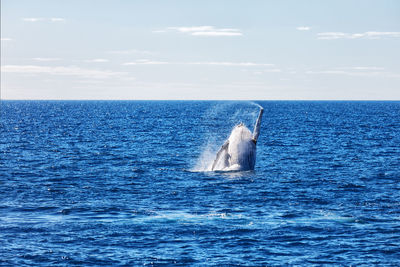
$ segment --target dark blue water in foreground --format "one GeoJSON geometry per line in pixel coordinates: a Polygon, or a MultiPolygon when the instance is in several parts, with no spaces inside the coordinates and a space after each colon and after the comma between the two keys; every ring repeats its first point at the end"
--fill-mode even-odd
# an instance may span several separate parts
{"type": "Polygon", "coordinates": [[[366,264],[395,265],[400,264],[400,102],[259,102],[265,109],[258,146],[255,172],[218,173],[195,171],[210,160],[206,152],[216,152],[235,124],[242,121],[252,129],[259,108],[249,102],[208,102],[38,101],[1,101],[0,158],[0,265],[182,265],[272,265],[293,264],[304,265],[321,264],[348,265],[366,264]]]}

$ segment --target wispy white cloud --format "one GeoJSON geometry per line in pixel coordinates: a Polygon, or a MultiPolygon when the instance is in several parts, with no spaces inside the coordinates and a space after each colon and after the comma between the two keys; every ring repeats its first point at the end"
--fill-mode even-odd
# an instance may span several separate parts
{"type": "Polygon", "coordinates": [[[28,22],[33,22],[44,21],[44,18],[22,18],[23,21],[28,22]]]}
{"type": "Polygon", "coordinates": [[[274,69],[268,69],[262,71],[265,73],[278,73],[283,71],[281,69],[273,68],[274,69]]]}
{"type": "Polygon", "coordinates": [[[380,71],[385,69],[382,67],[374,67],[376,66],[368,67],[361,66],[359,67],[345,67],[339,68],[337,69],[350,70],[367,71],[375,71],[379,70],[380,71]]]}
{"type": "Polygon", "coordinates": [[[74,76],[78,76],[82,77],[100,79],[126,75],[124,74],[128,74],[124,72],[119,72],[104,70],[89,69],[72,66],[58,66],[54,67],[48,66],[26,65],[6,65],[1,68],[1,72],[8,73],[33,74],[42,74],[57,75],[74,76]]]}
{"type": "Polygon", "coordinates": [[[234,66],[249,67],[254,67],[258,66],[269,67],[274,66],[274,64],[263,63],[245,62],[175,62],[157,61],[146,59],[141,59],[132,62],[128,62],[121,64],[124,65],[176,65],[198,65],[219,66],[229,66],[236,67],[234,66]]]}
{"type": "Polygon", "coordinates": [[[295,28],[300,31],[308,31],[312,28],[311,27],[305,26],[302,26],[295,28]]]}
{"type": "Polygon", "coordinates": [[[152,55],[156,53],[149,51],[145,50],[131,49],[127,49],[125,50],[112,50],[107,52],[111,54],[124,55],[132,55],[137,54],[148,55],[152,55]]]}
{"type": "Polygon", "coordinates": [[[379,39],[387,37],[388,38],[396,38],[400,37],[400,32],[383,32],[367,31],[369,32],[359,33],[354,33],[334,32],[325,32],[319,33],[317,34],[317,38],[323,40],[348,39],[362,39],[360,38],[369,39],[379,39]]]}
{"type": "Polygon", "coordinates": [[[121,64],[126,66],[131,65],[161,65],[170,64],[170,63],[162,61],[156,61],[145,59],[141,59],[133,62],[128,62],[121,64]]]}
{"type": "Polygon", "coordinates": [[[198,65],[205,65],[224,66],[240,66],[244,67],[263,66],[274,66],[274,64],[261,63],[247,62],[193,62],[191,63],[187,63],[185,64],[198,65]]]}
{"type": "Polygon", "coordinates": [[[217,28],[213,26],[194,26],[192,27],[168,27],[167,30],[161,31],[154,31],[152,32],[157,32],[174,31],[195,36],[242,36],[243,34],[239,29],[229,28],[217,28]]]}
{"type": "Polygon", "coordinates": [[[398,78],[400,77],[400,74],[387,71],[384,68],[380,67],[339,67],[341,68],[336,68],[325,70],[316,70],[306,71],[306,74],[311,74],[311,75],[315,74],[334,75],[356,76],[360,77],[361,76],[375,77],[398,78]]]}
{"type": "Polygon", "coordinates": [[[13,41],[13,39],[11,38],[1,38],[1,41],[13,41]]]}
{"type": "Polygon", "coordinates": [[[193,27],[168,27],[169,30],[174,30],[185,33],[199,32],[208,31],[213,31],[214,29],[214,27],[212,26],[195,26],[193,27]]]}
{"type": "Polygon", "coordinates": [[[253,74],[258,75],[260,75],[268,73],[281,73],[282,71],[281,69],[273,68],[269,69],[254,71],[253,74]]]}
{"type": "Polygon", "coordinates": [[[53,22],[64,22],[67,21],[63,18],[50,18],[50,21],[53,22]]]}
{"type": "Polygon", "coordinates": [[[67,21],[63,18],[56,17],[52,18],[35,17],[31,17],[29,18],[22,18],[23,21],[28,22],[41,22],[39,21],[46,22],[65,22],[67,21]]]}
{"type": "Polygon", "coordinates": [[[38,61],[44,62],[53,61],[58,61],[62,59],[58,58],[47,58],[35,57],[37,58],[32,58],[33,60],[38,61]]]}
{"type": "Polygon", "coordinates": [[[101,58],[97,58],[95,59],[86,60],[83,62],[92,63],[103,63],[110,62],[108,61],[110,60],[101,58]]]}
{"type": "Polygon", "coordinates": [[[206,31],[202,32],[194,32],[190,35],[197,36],[240,36],[244,35],[240,32],[228,31],[206,31]]]}

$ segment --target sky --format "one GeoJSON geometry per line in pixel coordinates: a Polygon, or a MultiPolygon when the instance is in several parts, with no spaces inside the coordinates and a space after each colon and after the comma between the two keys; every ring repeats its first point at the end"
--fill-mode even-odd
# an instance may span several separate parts
{"type": "Polygon", "coordinates": [[[166,100],[351,100],[400,100],[400,0],[325,0],[284,0],[280,1],[256,0],[158,0],[139,1],[135,0],[1,0],[1,99],[45,99],[166,100]]]}

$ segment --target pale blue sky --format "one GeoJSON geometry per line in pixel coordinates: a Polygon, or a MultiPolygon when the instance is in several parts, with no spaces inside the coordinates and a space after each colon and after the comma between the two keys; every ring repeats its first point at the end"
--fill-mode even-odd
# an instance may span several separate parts
{"type": "Polygon", "coordinates": [[[309,0],[277,1],[203,1],[182,1],[48,0],[1,0],[1,99],[240,99],[267,100],[283,99],[370,100],[377,99],[400,100],[400,1],[392,0],[329,1],[309,0]]]}

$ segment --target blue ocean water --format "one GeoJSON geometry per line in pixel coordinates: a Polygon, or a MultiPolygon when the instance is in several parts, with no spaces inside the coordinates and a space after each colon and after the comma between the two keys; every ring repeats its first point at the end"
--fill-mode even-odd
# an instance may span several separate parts
{"type": "Polygon", "coordinates": [[[207,172],[203,171],[236,123],[243,122],[252,130],[259,108],[252,102],[206,101],[1,101],[0,158],[0,265],[176,265],[180,266],[227,265],[253,266],[268,265],[396,265],[400,264],[400,102],[354,102],[272,101],[256,102],[265,108],[260,137],[257,144],[257,160],[255,170],[244,172],[207,172]]]}

